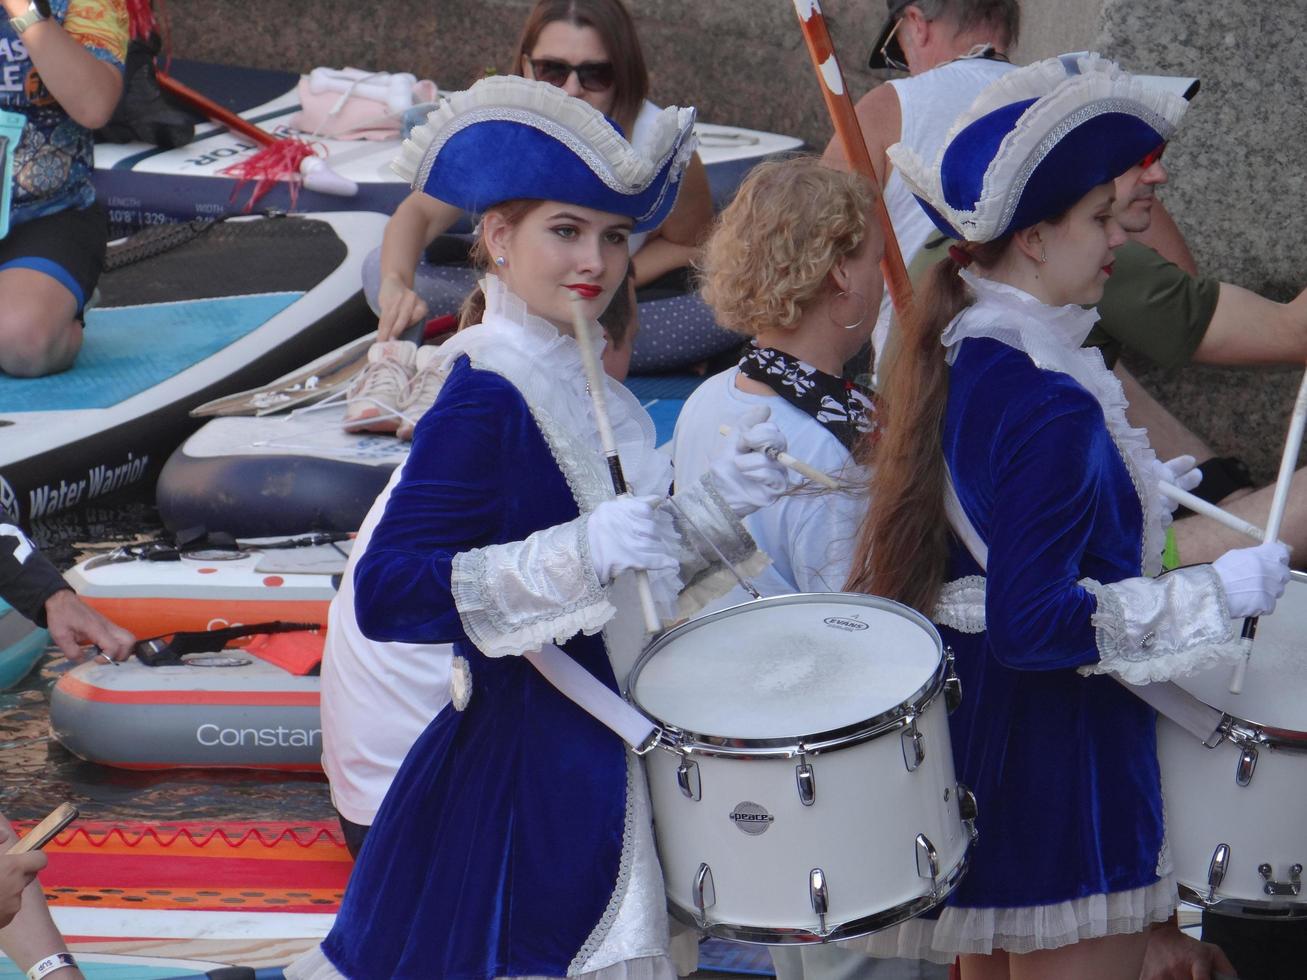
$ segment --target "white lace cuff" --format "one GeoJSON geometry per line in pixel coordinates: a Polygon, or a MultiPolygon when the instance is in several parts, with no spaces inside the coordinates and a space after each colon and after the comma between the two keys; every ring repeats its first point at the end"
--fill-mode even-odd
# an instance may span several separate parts
{"type": "Polygon", "coordinates": [[[968,634],[979,634],[986,630],[985,601],[986,580],[983,576],[972,575],[947,582],[941,589],[932,622],[968,634]]]}
{"type": "Polygon", "coordinates": [[[712,481],[711,473],[704,473],[697,482],[678,489],[672,499],[675,505],[671,510],[675,526],[680,538],[680,580],[684,585],[678,600],[678,615],[683,618],[691,615],[713,600],[727,593],[738,584],[736,577],[722,560],[734,567],[736,573],[746,579],[759,573],[771,563],[770,557],[760,551],[746,528],[720,495],[712,481]]]}
{"type": "Polygon", "coordinates": [[[476,549],[456,555],[452,562],[451,593],[467,636],[487,656],[519,655],[548,641],[561,644],[578,632],[597,633],[616,611],[599,582],[590,557],[585,515],[572,521],[535,532],[522,541],[476,549]]]}
{"type": "Polygon", "coordinates": [[[1109,673],[1130,684],[1146,684],[1189,675],[1223,662],[1233,663],[1242,655],[1218,577],[1208,564],[1178,569],[1158,578],[1133,578],[1106,585],[1085,578],[1080,584],[1097,598],[1097,609],[1092,618],[1100,661],[1078,669],[1085,675],[1109,673]]]}

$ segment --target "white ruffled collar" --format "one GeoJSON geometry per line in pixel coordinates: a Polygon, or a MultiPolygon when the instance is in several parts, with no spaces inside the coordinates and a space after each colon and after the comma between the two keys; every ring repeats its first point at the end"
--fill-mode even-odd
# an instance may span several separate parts
{"type": "MultiPolygon", "coordinates": [[[[602,451],[580,351],[576,338],[560,333],[550,321],[530,313],[524,301],[510,291],[499,277],[488,274],[480,283],[486,299],[486,312],[481,323],[458,332],[440,347],[446,372],[460,354],[467,354],[476,367],[500,373],[520,391],[533,413],[542,413],[598,453],[602,451]]],[[[605,376],[605,391],[608,414],[627,481],[636,494],[665,494],[671,482],[670,459],[655,449],[655,427],[637,398],[624,386],[605,376]]],[[[600,325],[593,323],[591,333],[597,358],[605,345],[600,325]]]]}
{"type": "Polygon", "coordinates": [[[968,338],[991,338],[1026,354],[1037,367],[1069,375],[1097,399],[1102,409],[1109,433],[1125,461],[1144,514],[1141,566],[1146,575],[1160,574],[1164,537],[1164,525],[1154,466],[1157,456],[1149,444],[1146,430],[1132,427],[1126,417],[1127,402],[1120,381],[1104,363],[1100,350],[1081,346],[1099,317],[1096,310],[1072,306],[1053,307],[1014,286],[981,277],[965,269],[958,272],[977,300],[956,317],[940,335],[950,364],[955,360],[960,342],[968,338]]]}

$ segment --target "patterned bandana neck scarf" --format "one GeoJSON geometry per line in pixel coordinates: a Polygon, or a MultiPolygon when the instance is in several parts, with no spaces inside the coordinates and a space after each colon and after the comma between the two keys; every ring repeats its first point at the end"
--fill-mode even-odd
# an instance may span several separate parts
{"type": "Polygon", "coordinates": [[[776,349],[750,346],[739,362],[740,371],[746,377],[764,384],[829,430],[851,453],[860,436],[873,432],[876,426],[874,405],[869,391],[854,383],[821,371],[801,360],[776,349]]]}

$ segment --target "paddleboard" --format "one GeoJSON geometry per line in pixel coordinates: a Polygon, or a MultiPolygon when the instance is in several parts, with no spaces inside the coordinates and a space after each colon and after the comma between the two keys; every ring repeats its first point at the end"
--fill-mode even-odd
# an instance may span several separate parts
{"type": "MultiPolygon", "coordinates": [[[[167,460],[155,490],[161,519],[170,530],[199,526],[243,537],[299,534],[306,528],[334,531],[355,531],[394,470],[407,456],[409,445],[390,435],[345,432],[343,396],[284,413],[211,419],[191,436],[167,460]]],[[[703,378],[687,375],[630,377],[624,382],[651,414],[659,446],[670,441],[681,406],[703,378]]]]}
{"type": "MultiPolygon", "coordinates": [[[[109,210],[111,225],[121,233],[149,225],[242,212],[249,194],[220,171],[253,155],[259,149],[252,140],[207,121],[197,126],[194,139],[183,147],[164,149],[145,143],[96,143],[94,182],[99,198],[109,210]]],[[[171,73],[179,80],[274,135],[309,136],[290,128],[289,121],[301,109],[296,90],[298,74],[179,60],[173,62],[171,73]]],[[[391,213],[410,190],[389,168],[402,140],[343,140],[312,137],[326,151],[326,161],[336,173],[358,184],[358,194],[348,198],[299,189],[294,208],[298,211],[356,209],[391,213]]],[[[737,127],[705,123],[696,125],[700,156],[706,167],[714,201],[719,208],[728,201],[745,173],[761,159],[801,149],[803,142],[790,136],[737,127]]],[[[289,187],[282,185],[260,200],[259,208],[291,208],[289,187]]],[[[470,231],[470,225],[463,223],[453,231],[470,231]]]]}
{"type": "Polygon", "coordinates": [[[24,617],[0,598],[0,691],[8,690],[22,680],[38,662],[50,641],[48,632],[24,617]]]}
{"type": "MultiPolygon", "coordinates": [[[[142,638],[177,631],[203,631],[245,624],[278,621],[327,625],[327,611],[348,558],[352,540],[318,543],[312,535],[290,539],[258,539],[242,541],[237,549],[200,548],[157,561],[157,550],[128,547],[82,560],[64,574],[84,601],[114,622],[142,638]],[[267,548],[263,545],[283,543],[288,546],[267,548]]],[[[3,641],[3,622],[0,618],[0,645],[3,641]]]]}
{"type": "Polygon", "coordinates": [[[380,241],[386,217],[373,212],[336,212],[305,217],[241,218],[220,222],[178,246],[107,272],[100,281],[100,302],[87,312],[84,345],[72,370],[35,380],[0,375],[0,516],[19,524],[83,504],[153,478],[168,455],[198,423],[188,417],[190,408],[224,394],[266,382],[318,352],[335,347],[374,324],[360,291],[362,260],[380,241]]]}

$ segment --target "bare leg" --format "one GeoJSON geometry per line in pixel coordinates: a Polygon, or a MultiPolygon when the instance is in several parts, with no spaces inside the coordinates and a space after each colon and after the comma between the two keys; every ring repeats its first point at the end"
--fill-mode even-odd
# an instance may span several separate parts
{"type": "MultiPolygon", "coordinates": [[[[1184,564],[1210,562],[1228,549],[1252,546],[1255,542],[1207,518],[1192,516],[1177,521],[1174,526],[1177,548],[1184,564]]],[[[1291,562],[1295,567],[1307,567],[1307,469],[1300,469],[1294,473],[1279,538],[1292,548],[1291,562]]],[[[1271,485],[1242,495],[1231,495],[1220,502],[1221,508],[1260,527],[1266,526],[1275,486],[1271,485]]]]}
{"type": "Polygon", "coordinates": [[[64,370],[72,365],[82,344],[82,325],[76,320],[77,304],[72,293],[54,278],[28,268],[9,268],[0,271],[0,372],[15,376],[36,377],[64,370]]]}
{"type": "Polygon", "coordinates": [[[1010,974],[1008,953],[999,950],[989,955],[964,955],[960,957],[961,971],[961,980],[1009,980],[1010,974]]]}
{"type": "Polygon", "coordinates": [[[1162,461],[1186,454],[1194,456],[1199,462],[1217,455],[1203,440],[1185,426],[1143,388],[1127,369],[1118,363],[1114,370],[1121,382],[1128,402],[1127,415],[1129,422],[1134,426],[1147,429],[1150,443],[1162,461]]]}
{"type": "Polygon", "coordinates": [[[1010,956],[1010,980],[1138,980],[1142,968],[1148,936],[1146,932],[1084,940],[1055,950],[1040,950],[1032,953],[1010,956]]]}

